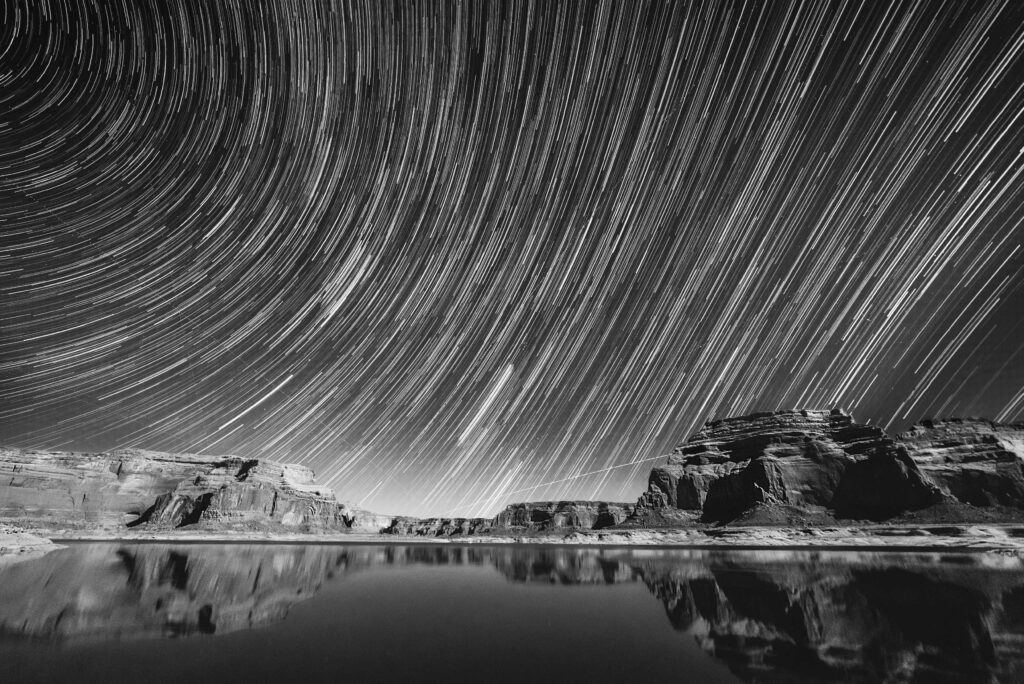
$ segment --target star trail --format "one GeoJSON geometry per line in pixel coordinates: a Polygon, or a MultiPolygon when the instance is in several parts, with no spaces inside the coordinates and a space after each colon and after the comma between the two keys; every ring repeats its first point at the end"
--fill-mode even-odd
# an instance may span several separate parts
{"type": "Polygon", "coordinates": [[[892,431],[927,416],[978,415],[1011,422],[1024,419],[1024,9],[1020,2],[409,2],[290,0],[9,0],[0,7],[0,440],[11,446],[95,450],[127,447],[260,456],[308,465],[345,500],[385,513],[488,515],[509,501],[560,498],[636,499],[652,461],[709,418],[777,408],[841,406],[892,431]]]}

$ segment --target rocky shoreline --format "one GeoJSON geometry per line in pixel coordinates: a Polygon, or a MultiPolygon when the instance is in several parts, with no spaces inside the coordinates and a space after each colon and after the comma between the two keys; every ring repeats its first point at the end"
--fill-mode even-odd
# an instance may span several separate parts
{"type": "Polygon", "coordinates": [[[18,528],[6,525],[0,525],[0,567],[21,561],[37,558],[61,547],[55,543],[52,539],[42,536],[35,535],[18,528]]]}
{"type": "Polygon", "coordinates": [[[1019,550],[1024,547],[1024,427],[976,419],[928,420],[893,438],[875,426],[860,424],[841,409],[776,411],[710,422],[677,446],[649,475],[647,488],[634,503],[595,501],[548,501],[511,504],[492,518],[421,518],[376,514],[343,504],[304,466],[250,458],[126,450],[106,453],[47,452],[0,447],[0,520],[19,533],[60,540],[271,541],[345,543],[419,542],[701,546],[884,547],[1019,550]]]}

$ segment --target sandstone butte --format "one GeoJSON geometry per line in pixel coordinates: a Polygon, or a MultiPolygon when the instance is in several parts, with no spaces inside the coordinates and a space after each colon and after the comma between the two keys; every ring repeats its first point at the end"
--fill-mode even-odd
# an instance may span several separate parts
{"type": "Polygon", "coordinates": [[[511,504],[493,518],[417,518],[376,514],[341,504],[332,489],[316,484],[312,471],[304,466],[241,457],[162,453],[134,449],[100,453],[50,452],[0,447],[0,522],[35,531],[127,536],[141,532],[222,532],[336,534],[356,532],[446,538],[488,535],[564,535],[580,531],[602,530],[689,529],[727,526],[798,527],[844,524],[856,526],[882,522],[935,523],[1024,522],[1024,424],[1002,425],[979,419],[926,420],[894,438],[875,426],[856,423],[848,413],[835,409],[767,412],[706,423],[650,471],[648,486],[635,504],[597,501],[536,502],[511,504]]]}

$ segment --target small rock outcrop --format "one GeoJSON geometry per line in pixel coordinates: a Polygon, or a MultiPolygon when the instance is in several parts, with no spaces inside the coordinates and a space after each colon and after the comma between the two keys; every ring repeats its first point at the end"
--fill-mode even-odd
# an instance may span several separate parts
{"type": "Polygon", "coordinates": [[[633,505],[625,503],[612,503],[600,501],[552,501],[510,504],[493,519],[493,527],[500,529],[513,529],[533,531],[545,531],[569,529],[602,529],[624,522],[633,511],[633,505]]]}

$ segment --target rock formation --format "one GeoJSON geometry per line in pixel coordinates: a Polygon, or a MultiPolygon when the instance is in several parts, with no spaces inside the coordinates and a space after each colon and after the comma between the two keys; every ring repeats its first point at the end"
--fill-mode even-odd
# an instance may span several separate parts
{"type": "Polygon", "coordinates": [[[493,519],[493,527],[500,529],[515,529],[531,531],[548,531],[570,529],[602,529],[621,523],[632,513],[633,505],[625,503],[612,503],[600,501],[554,501],[510,504],[493,519]]]}
{"type": "Polygon", "coordinates": [[[839,410],[827,411],[787,411],[757,414],[709,423],[675,448],[666,465],[653,468],[640,507],[668,506],[701,511],[707,521],[726,521],[761,502],[832,508],[844,516],[882,519],[906,509],[922,508],[938,501],[938,492],[903,451],[880,428],[854,423],[850,415],[839,410]]]}
{"type": "Polygon", "coordinates": [[[998,505],[1024,508],[1024,425],[1000,425],[984,420],[966,419],[925,421],[899,436],[896,440],[905,448],[921,472],[945,494],[962,502],[978,506],[998,505]]]}
{"type": "Polygon", "coordinates": [[[759,504],[773,504],[810,509],[827,509],[844,518],[881,520],[950,500],[977,505],[1024,506],[1024,429],[1018,426],[1000,426],[984,421],[930,421],[893,440],[878,427],[855,423],[848,413],[835,409],[828,411],[778,411],[711,422],[675,448],[665,464],[652,469],[647,489],[638,502],[637,518],[654,509],[681,509],[699,511],[706,522],[726,522],[759,504]]]}
{"type": "Polygon", "coordinates": [[[400,516],[395,518],[381,531],[387,534],[444,537],[490,534],[514,534],[555,532],[586,529],[603,529],[624,522],[632,512],[633,508],[631,504],[596,501],[553,501],[510,504],[493,518],[420,518],[400,516]]]}
{"type": "Polygon", "coordinates": [[[194,523],[264,525],[275,523],[287,527],[309,529],[343,529],[348,527],[334,492],[315,483],[311,469],[298,465],[284,465],[271,462],[230,458],[220,463],[209,472],[197,474],[193,479],[182,481],[173,491],[159,496],[151,509],[140,518],[140,522],[149,522],[177,527],[194,523]]]}
{"type": "Polygon", "coordinates": [[[119,526],[142,515],[160,494],[173,490],[182,480],[213,469],[222,461],[221,457],[153,452],[133,449],[102,453],[48,452],[7,448],[0,448],[0,515],[6,518],[23,518],[65,525],[88,523],[94,525],[109,524],[119,526]]]}
{"type": "Polygon", "coordinates": [[[344,530],[351,526],[355,517],[339,504],[333,491],[314,482],[313,472],[305,466],[229,456],[212,456],[128,450],[103,453],[46,452],[5,448],[0,451],[0,517],[42,525],[96,529],[140,525],[178,527],[201,523],[229,526],[278,526],[291,529],[344,530]]]}
{"type": "Polygon", "coordinates": [[[894,439],[877,427],[856,423],[848,413],[836,409],[768,412],[710,422],[675,448],[665,463],[652,468],[646,490],[635,505],[597,501],[549,501],[510,504],[492,519],[385,517],[339,503],[332,490],[316,484],[309,468],[256,459],[126,450],[104,453],[43,452],[0,447],[0,519],[31,528],[104,530],[140,525],[168,529],[193,526],[210,529],[358,532],[439,537],[542,534],[636,526],[679,527],[725,523],[781,526],[834,524],[836,519],[881,521],[945,508],[941,523],[980,517],[976,507],[987,507],[992,516],[1013,518],[1024,505],[1024,425],[1000,425],[976,419],[926,421],[894,439]]]}
{"type": "Polygon", "coordinates": [[[493,527],[493,519],[477,518],[427,518],[423,519],[404,516],[399,516],[392,518],[389,524],[380,531],[385,534],[442,537],[461,536],[477,534],[491,531],[493,527]]]}

